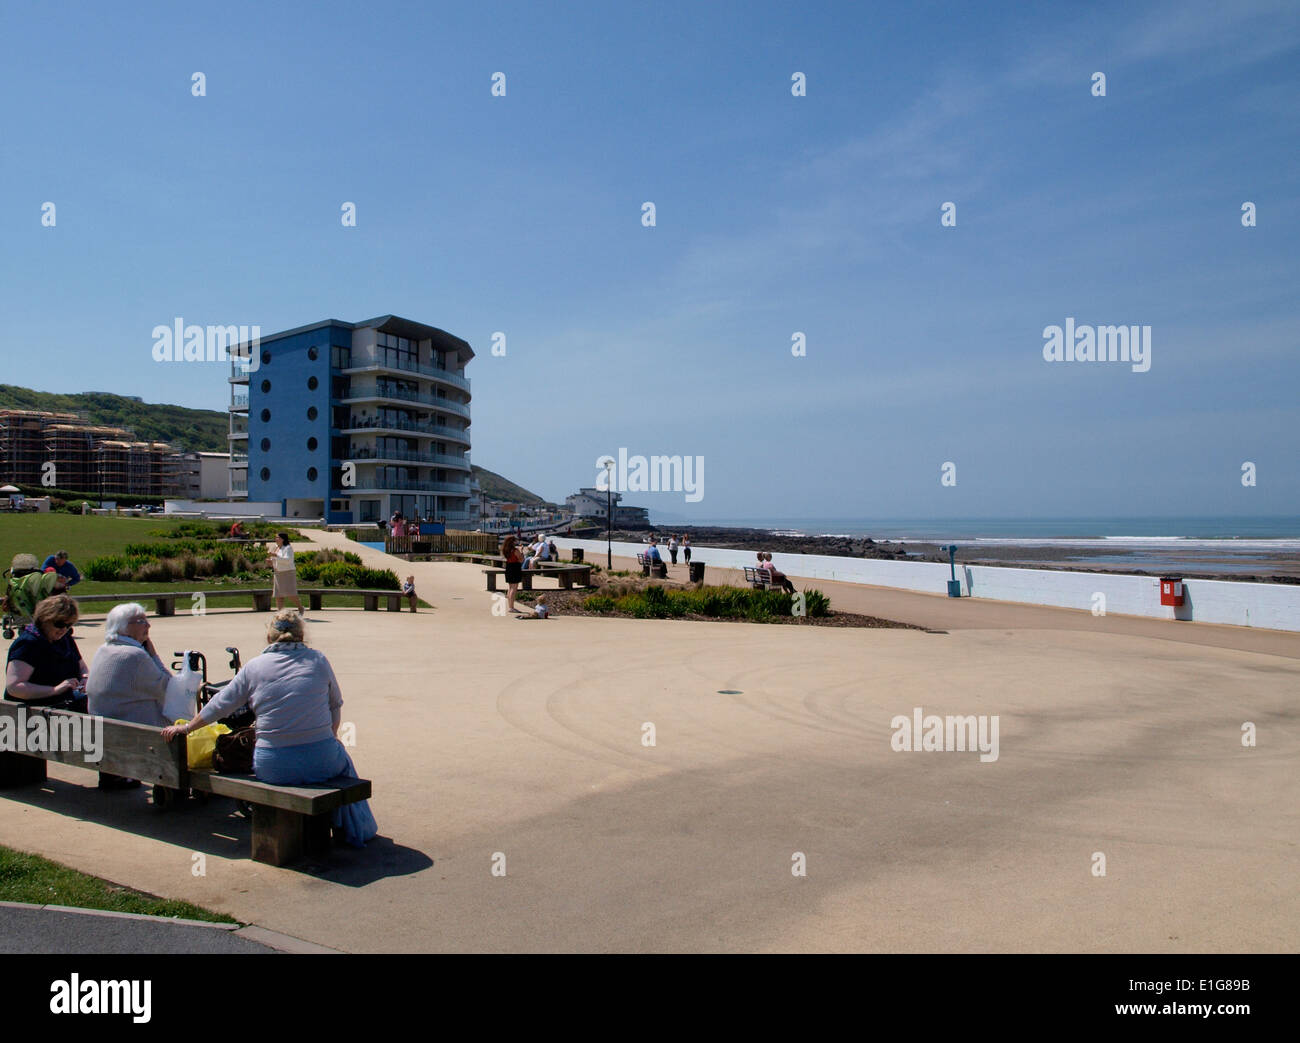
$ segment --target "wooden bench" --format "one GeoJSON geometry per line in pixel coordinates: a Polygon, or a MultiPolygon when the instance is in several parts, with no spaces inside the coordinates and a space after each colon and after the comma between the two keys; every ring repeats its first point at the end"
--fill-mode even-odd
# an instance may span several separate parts
{"type": "Polygon", "coordinates": [[[180,806],[190,790],[246,801],[252,808],[251,859],[278,867],[328,848],[333,811],[343,805],[370,798],[372,788],[369,780],[335,778],[312,786],[276,786],[247,775],[228,775],[187,768],[185,739],[164,742],[160,728],[0,700],[0,730],[9,727],[28,736],[33,718],[42,717],[47,734],[59,733],[61,749],[20,752],[0,752],[0,787],[39,784],[47,778],[47,762],[52,760],[95,771],[134,778],[153,787],[152,797],[155,808],[165,810],[180,806]],[[89,727],[100,730],[97,751],[85,751],[84,722],[97,722],[89,727]],[[83,739],[73,744],[65,740],[74,733],[83,739]],[[90,761],[87,752],[100,752],[100,760],[90,761]]]}
{"type": "MultiPolygon", "coordinates": [[[[571,589],[575,586],[590,586],[591,566],[587,565],[545,563],[539,568],[523,570],[521,584],[523,590],[532,590],[533,578],[544,577],[553,577],[558,579],[560,589],[571,589]]],[[[493,592],[497,591],[497,576],[505,576],[505,568],[482,569],[487,578],[487,590],[493,592]]]]}
{"type": "MultiPolygon", "coordinates": [[[[157,617],[174,617],[177,600],[192,602],[195,594],[202,593],[205,601],[223,598],[252,598],[254,611],[269,612],[273,607],[272,589],[247,589],[243,590],[188,591],[72,596],[79,606],[96,603],[123,603],[129,601],[154,601],[157,617]]],[[[378,611],[380,599],[385,599],[388,611],[401,611],[401,602],[405,596],[399,591],[364,589],[345,587],[299,588],[299,596],[307,596],[309,610],[320,611],[324,595],[362,595],[364,611],[378,611]]]]}
{"type": "Polygon", "coordinates": [[[385,599],[387,610],[401,612],[402,601],[408,599],[401,591],[362,589],[343,587],[329,588],[301,588],[298,595],[307,597],[309,610],[318,611],[322,609],[323,598],[327,595],[361,595],[363,599],[363,610],[368,611],[378,611],[380,599],[385,599]]]}
{"type": "Polygon", "coordinates": [[[657,578],[668,579],[667,567],[667,563],[661,560],[657,565],[647,553],[637,553],[637,559],[642,568],[642,572],[643,576],[653,576],[657,578]]]}
{"type": "Polygon", "coordinates": [[[175,616],[176,600],[181,599],[192,603],[195,594],[202,593],[205,600],[226,598],[252,598],[254,611],[270,611],[272,603],[272,591],[268,589],[247,589],[243,590],[182,591],[120,594],[78,595],[74,593],[70,595],[81,606],[97,603],[123,603],[129,601],[155,601],[156,616],[163,617],[175,616]]]}
{"type": "Polygon", "coordinates": [[[771,578],[771,574],[768,570],[755,567],[744,566],[745,580],[755,589],[772,589],[776,586],[771,578]]]}

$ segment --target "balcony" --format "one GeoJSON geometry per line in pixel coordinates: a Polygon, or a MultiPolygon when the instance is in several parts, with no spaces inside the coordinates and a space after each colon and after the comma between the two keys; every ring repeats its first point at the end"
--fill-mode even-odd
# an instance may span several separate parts
{"type": "Polygon", "coordinates": [[[231,412],[247,412],[249,408],[249,398],[248,394],[232,394],[230,408],[231,412]]]}
{"type": "Polygon", "coordinates": [[[374,385],[353,386],[347,395],[339,399],[340,403],[371,399],[381,399],[417,403],[430,406],[468,418],[471,416],[469,406],[449,399],[407,390],[381,383],[374,385]]]}
{"type": "Polygon", "coordinates": [[[246,469],[248,466],[248,454],[240,454],[232,453],[229,462],[228,467],[232,469],[246,469]]]}
{"type": "Polygon", "coordinates": [[[348,433],[364,432],[383,433],[391,431],[406,431],[446,440],[457,441],[469,446],[471,443],[468,431],[456,429],[446,425],[399,420],[382,420],[378,418],[352,416],[349,420],[349,425],[341,430],[348,433]]]}
{"type": "Polygon", "coordinates": [[[337,498],[348,496],[354,496],[370,491],[433,492],[462,497],[469,497],[468,483],[454,483],[400,478],[378,475],[360,475],[356,476],[356,485],[346,489],[332,491],[331,496],[337,498]]]}
{"type": "Polygon", "coordinates": [[[249,435],[248,429],[242,429],[240,430],[233,430],[229,432],[228,439],[230,440],[247,439],[249,435]]]}
{"type": "Polygon", "coordinates": [[[248,488],[246,479],[245,481],[231,481],[229,487],[231,495],[247,495],[248,488]]]}
{"type": "Polygon", "coordinates": [[[396,461],[422,463],[438,466],[453,467],[469,471],[471,465],[466,457],[443,454],[391,449],[382,449],[371,446],[351,446],[347,458],[354,461],[396,461]]]}
{"type": "Polygon", "coordinates": [[[471,387],[469,379],[440,367],[425,365],[409,361],[392,358],[385,361],[374,359],[353,360],[353,364],[339,371],[346,375],[384,370],[412,373],[452,385],[468,393],[471,387]]]}

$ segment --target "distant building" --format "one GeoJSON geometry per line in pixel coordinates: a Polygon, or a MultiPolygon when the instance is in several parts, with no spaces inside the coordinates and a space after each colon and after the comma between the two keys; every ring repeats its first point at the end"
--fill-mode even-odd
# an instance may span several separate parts
{"type": "Polygon", "coordinates": [[[0,410],[0,480],[21,484],[46,485],[45,477],[48,473],[54,488],[90,494],[95,493],[118,496],[163,496],[175,480],[178,458],[171,445],[163,442],[137,440],[129,429],[90,424],[78,414],[25,410],[0,410]]]}
{"type": "Polygon", "coordinates": [[[605,521],[607,509],[607,500],[613,504],[613,525],[629,528],[649,527],[648,508],[620,505],[621,494],[617,492],[607,492],[591,487],[580,489],[578,493],[566,496],[566,503],[571,513],[577,518],[590,518],[605,521]]]}
{"type": "Polygon", "coordinates": [[[227,497],[230,457],[230,453],[200,452],[178,454],[173,484],[165,495],[194,500],[219,500],[227,497]]]}

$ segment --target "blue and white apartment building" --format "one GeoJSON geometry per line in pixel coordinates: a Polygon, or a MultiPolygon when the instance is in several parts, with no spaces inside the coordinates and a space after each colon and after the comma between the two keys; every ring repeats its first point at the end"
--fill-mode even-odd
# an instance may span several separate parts
{"type": "Polygon", "coordinates": [[[444,521],[454,528],[479,523],[471,499],[470,386],[464,368],[475,355],[467,342],[435,327],[389,315],[358,323],[328,320],[262,337],[256,360],[232,359],[230,419],[230,498],[281,505],[285,517],[324,518],[331,524],[374,522],[397,512],[444,521]]]}

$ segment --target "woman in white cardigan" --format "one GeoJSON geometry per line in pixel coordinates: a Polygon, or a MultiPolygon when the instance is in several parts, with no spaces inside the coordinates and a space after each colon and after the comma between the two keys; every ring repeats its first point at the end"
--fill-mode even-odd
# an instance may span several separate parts
{"type": "MultiPolygon", "coordinates": [[[[162,728],[171,723],[162,712],[169,678],[173,676],[160,659],[149,635],[150,626],[144,607],[136,602],[117,606],[109,612],[105,622],[105,644],[98,649],[92,661],[86,685],[88,700],[87,712],[93,715],[162,728]]],[[[100,772],[99,787],[106,790],[134,788],[141,784],[136,780],[100,772]]]]}
{"type": "Polygon", "coordinates": [[[98,649],[92,661],[87,682],[88,710],[90,714],[162,728],[172,723],[162,712],[169,679],[174,676],[160,658],[149,635],[150,624],[143,606],[137,603],[118,605],[108,613],[105,623],[105,644],[98,649]]]}

